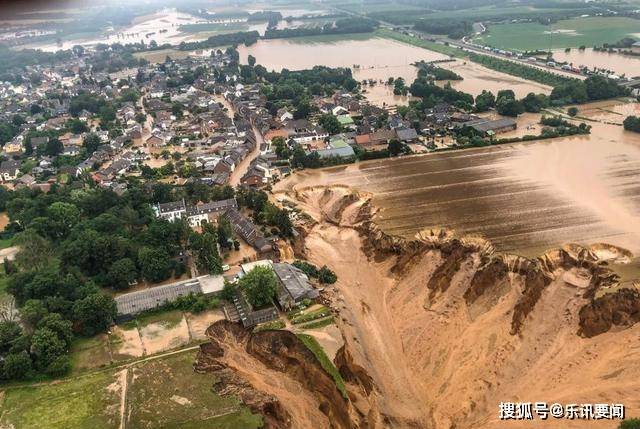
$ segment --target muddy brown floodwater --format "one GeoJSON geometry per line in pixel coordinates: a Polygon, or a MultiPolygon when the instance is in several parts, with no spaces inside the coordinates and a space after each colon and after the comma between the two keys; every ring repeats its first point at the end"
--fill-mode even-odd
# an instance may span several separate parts
{"type": "MultiPolygon", "coordinates": [[[[246,63],[248,55],[254,56],[258,63],[270,70],[281,70],[284,64],[290,70],[309,69],[316,65],[323,65],[331,67],[352,67],[354,78],[359,80],[372,79],[385,82],[390,77],[402,77],[409,86],[417,76],[417,69],[411,64],[421,60],[428,61],[442,60],[450,57],[442,54],[392,40],[380,38],[362,38],[352,40],[339,40],[330,42],[321,38],[313,38],[260,40],[249,47],[238,46],[241,61],[246,63]]],[[[463,77],[462,81],[451,82],[456,89],[476,95],[486,89],[495,93],[502,89],[511,88],[518,97],[523,97],[530,92],[539,93],[550,93],[550,87],[494,71],[468,61],[456,60],[439,65],[454,71],[463,77]]],[[[393,95],[392,88],[383,84],[367,88],[366,97],[375,104],[407,104],[409,98],[393,95]]]]}
{"type": "MultiPolygon", "coordinates": [[[[280,184],[280,188],[292,185],[298,187],[325,184],[342,184],[373,193],[373,203],[380,208],[375,221],[387,232],[411,238],[423,229],[444,227],[462,236],[480,236],[487,239],[500,251],[535,257],[548,249],[570,242],[586,244],[604,242],[627,248],[637,254],[640,248],[640,135],[624,131],[620,126],[591,121],[592,135],[432,154],[388,160],[380,160],[316,171],[305,171],[280,184]]],[[[614,110],[633,111],[639,108],[637,103],[582,107],[585,114],[614,116],[614,110]]]]}
{"type": "Polygon", "coordinates": [[[585,66],[592,70],[594,67],[611,70],[620,75],[624,74],[629,77],[640,75],[640,57],[629,56],[616,53],[600,52],[594,51],[592,47],[581,51],[577,49],[571,49],[568,53],[563,50],[553,51],[553,57],[558,61],[565,61],[571,63],[576,67],[585,66]]]}

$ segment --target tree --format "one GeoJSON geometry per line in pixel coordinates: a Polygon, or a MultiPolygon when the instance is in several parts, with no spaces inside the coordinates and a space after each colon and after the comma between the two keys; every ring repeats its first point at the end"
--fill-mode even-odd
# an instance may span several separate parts
{"type": "Polygon", "coordinates": [[[232,245],[233,230],[230,222],[225,216],[219,218],[218,225],[217,233],[218,239],[218,243],[222,249],[230,249],[232,245]]]}
{"type": "Polygon", "coordinates": [[[336,282],[337,278],[336,274],[325,265],[319,269],[318,272],[318,279],[320,283],[325,284],[332,284],[336,282]]]}
{"type": "Polygon", "coordinates": [[[477,96],[475,100],[476,109],[478,112],[482,112],[486,111],[495,106],[495,96],[489,91],[483,90],[482,93],[477,96]]]}
{"type": "Polygon", "coordinates": [[[296,109],[293,114],[295,120],[296,119],[306,119],[310,114],[312,109],[311,105],[308,101],[304,100],[299,103],[296,109]]]}
{"type": "Polygon", "coordinates": [[[578,108],[576,107],[569,107],[567,111],[567,113],[570,115],[568,116],[575,117],[578,113],[578,108]]]}
{"type": "Polygon", "coordinates": [[[521,100],[524,110],[527,112],[537,113],[541,111],[544,106],[545,108],[548,104],[548,98],[543,94],[539,94],[537,95],[533,93],[530,93],[521,100]]]}
{"type": "Polygon", "coordinates": [[[248,55],[247,61],[249,66],[254,67],[256,63],[256,58],[254,56],[250,55],[248,55]]]}
{"type": "Polygon", "coordinates": [[[22,330],[20,326],[17,322],[13,321],[2,321],[0,324],[0,354],[7,352],[11,347],[14,341],[22,335],[22,330]]]}
{"type": "Polygon", "coordinates": [[[507,116],[515,117],[524,112],[524,107],[522,103],[514,99],[503,96],[504,97],[499,97],[496,103],[496,107],[499,114],[507,116]]]}
{"type": "Polygon", "coordinates": [[[99,146],[100,146],[101,142],[100,138],[95,134],[91,133],[86,135],[83,141],[83,146],[84,146],[86,150],[88,155],[89,155],[96,151],[99,146]]]}
{"type": "Polygon", "coordinates": [[[171,274],[172,264],[171,266],[169,255],[162,249],[143,247],[138,251],[138,258],[141,274],[144,279],[151,282],[159,282],[167,279],[171,274]]]}
{"type": "Polygon", "coordinates": [[[20,309],[20,312],[22,321],[32,328],[35,328],[44,317],[48,315],[48,310],[42,301],[38,299],[28,299],[20,309]]]}
{"type": "Polygon", "coordinates": [[[80,212],[77,206],[73,204],[58,201],[51,204],[47,211],[49,226],[54,229],[51,232],[55,238],[59,238],[67,236],[73,226],[74,226],[80,221],[80,212]]]}
{"type": "Polygon", "coordinates": [[[63,144],[61,143],[59,139],[55,138],[51,138],[45,145],[44,152],[46,155],[51,156],[56,156],[63,152],[64,148],[63,144]]]}
{"type": "Polygon", "coordinates": [[[623,122],[623,126],[625,130],[630,131],[636,132],[640,133],[640,117],[632,116],[628,116],[623,122]]]}
{"type": "Polygon", "coordinates": [[[196,264],[199,270],[207,271],[211,274],[222,274],[222,263],[217,248],[217,238],[215,234],[210,232],[206,232],[199,234],[195,232],[191,234],[189,241],[189,247],[194,253],[196,257],[196,264]]]}
{"type": "Polygon", "coordinates": [[[101,123],[104,124],[114,121],[116,118],[116,110],[111,104],[103,106],[99,111],[98,114],[99,114],[101,123]]]}
{"type": "Polygon", "coordinates": [[[620,422],[619,429],[640,429],[640,419],[634,418],[623,421],[624,422],[620,422]]]}
{"type": "Polygon", "coordinates": [[[330,114],[323,114],[318,120],[319,124],[330,134],[337,134],[342,131],[342,127],[339,121],[334,115],[330,114]]]}
{"type": "Polygon", "coordinates": [[[232,302],[234,298],[236,295],[236,288],[233,284],[226,280],[225,279],[223,289],[220,294],[220,298],[230,302],[232,302]]]}
{"type": "Polygon", "coordinates": [[[279,159],[287,159],[291,156],[291,152],[284,138],[277,136],[272,139],[272,143],[275,149],[274,151],[279,159]]]}
{"type": "Polygon", "coordinates": [[[46,328],[56,333],[56,335],[67,345],[65,346],[70,347],[73,336],[72,329],[72,324],[69,320],[64,320],[60,314],[56,313],[49,313],[41,319],[38,325],[38,329],[46,328]]]}
{"type": "Polygon", "coordinates": [[[130,258],[122,258],[113,263],[109,269],[107,276],[108,282],[111,287],[117,290],[120,290],[128,288],[130,284],[134,282],[137,278],[138,274],[135,264],[130,258]]]}
{"type": "Polygon", "coordinates": [[[32,364],[30,356],[26,351],[24,351],[17,353],[12,353],[5,356],[3,367],[3,377],[8,380],[20,380],[25,378],[32,368],[32,364]]]}
{"type": "Polygon", "coordinates": [[[389,141],[388,148],[389,154],[392,156],[397,156],[403,152],[403,147],[404,147],[403,143],[396,139],[391,139],[393,140],[389,141]]]}
{"type": "Polygon", "coordinates": [[[46,374],[52,377],[60,377],[70,372],[71,368],[71,361],[69,356],[65,354],[59,356],[50,363],[46,369],[46,374]]]}
{"type": "Polygon", "coordinates": [[[171,107],[172,113],[177,119],[182,118],[183,114],[183,106],[182,104],[178,102],[174,102],[171,107]]]}
{"type": "Polygon", "coordinates": [[[270,304],[275,296],[278,284],[278,281],[272,269],[268,267],[259,266],[254,268],[250,271],[238,281],[238,286],[245,294],[250,304],[255,308],[263,307],[270,304]]]}
{"type": "Polygon", "coordinates": [[[42,370],[46,369],[48,366],[66,351],[65,343],[51,330],[47,328],[43,328],[35,331],[34,335],[32,337],[32,353],[35,359],[36,366],[42,370]]]}
{"type": "Polygon", "coordinates": [[[95,293],[89,295],[75,303],[73,307],[74,318],[80,331],[84,335],[91,336],[104,331],[111,326],[117,313],[116,304],[113,298],[101,293],[95,293]]]}
{"type": "Polygon", "coordinates": [[[498,91],[496,99],[502,98],[505,97],[503,98],[516,99],[514,91],[509,89],[505,89],[507,90],[502,90],[498,91]]]}
{"type": "Polygon", "coordinates": [[[29,229],[16,235],[13,243],[21,248],[16,255],[15,261],[22,269],[38,269],[49,264],[53,258],[54,252],[49,241],[32,230],[29,229]]]}

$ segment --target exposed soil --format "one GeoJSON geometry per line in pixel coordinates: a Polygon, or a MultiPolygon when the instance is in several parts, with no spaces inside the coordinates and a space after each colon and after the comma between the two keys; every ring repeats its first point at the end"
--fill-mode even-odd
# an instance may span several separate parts
{"type": "MultiPolygon", "coordinates": [[[[267,332],[273,347],[252,348],[247,345],[255,339],[228,326],[220,341],[202,356],[215,356],[213,367],[225,371],[233,368],[232,388],[246,403],[257,402],[253,409],[275,417],[271,427],[319,428],[346,423],[354,427],[381,428],[535,428],[538,421],[510,423],[498,420],[498,406],[501,401],[580,403],[624,403],[629,416],[640,415],[640,401],[635,393],[640,386],[640,348],[634,346],[640,333],[640,295],[632,289],[616,289],[595,300],[596,294],[615,285],[618,278],[598,256],[604,246],[591,249],[572,244],[532,259],[495,253],[490,243],[477,238],[455,238],[444,230],[423,231],[414,241],[386,235],[372,221],[374,210],[367,195],[355,193],[345,186],[293,189],[278,196],[293,201],[313,219],[304,230],[304,242],[295,247],[315,264],[327,264],[338,274],[338,282],[323,295],[338,315],[336,319],[345,343],[333,359],[347,384],[351,403],[331,410],[318,413],[320,403],[330,396],[320,397],[297,377],[310,362],[291,345],[283,346],[287,332],[267,332]],[[340,414],[344,420],[325,417],[340,414]]],[[[616,422],[562,420],[562,428],[615,428],[616,422]]],[[[314,383],[325,384],[324,376],[314,371],[314,383]]]]}

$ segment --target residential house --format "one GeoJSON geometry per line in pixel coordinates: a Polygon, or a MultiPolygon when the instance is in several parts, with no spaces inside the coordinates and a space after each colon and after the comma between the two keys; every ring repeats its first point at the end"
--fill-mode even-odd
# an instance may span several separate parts
{"type": "Polygon", "coordinates": [[[0,177],[4,183],[5,182],[12,181],[16,179],[18,175],[20,166],[21,165],[20,161],[16,160],[7,160],[0,163],[0,177]]]}

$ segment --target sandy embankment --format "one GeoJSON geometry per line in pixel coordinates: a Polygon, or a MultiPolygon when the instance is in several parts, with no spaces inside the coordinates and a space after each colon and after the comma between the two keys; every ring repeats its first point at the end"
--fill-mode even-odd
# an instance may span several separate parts
{"type": "MultiPolygon", "coordinates": [[[[303,250],[310,262],[330,265],[340,280],[324,295],[338,315],[337,322],[346,344],[334,360],[348,384],[350,426],[332,425],[338,427],[397,428],[537,428],[541,422],[503,422],[497,419],[500,401],[579,403],[625,403],[627,416],[640,416],[640,400],[636,393],[640,385],[640,347],[635,347],[640,329],[635,323],[640,312],[640,296],[634,291],[607,294],[615,299],[593,302],[596,293],[616,283],[616,277],[596,256],[615,251],[614,247],[604,253],[602,244],[592,250],[570,245],[534,259],[495,254],[491,246],[481,240],[455,239],[445,233],[427,233],[412,241],[386,235],[370,222],[373,212],[367,195],[357,194],[343,186],[291,189],[278,195],[291,200],[314,219],[306,228],[303,250]]],[[[271,427],[319,428],[330,427],[326,419],[309,419],[324,402],[305,392],[294,401],[277,383],[291,383],[292,373],[269,372],[246,356],[248,350],[225,342],[223,357],[256,390],[270,393],[291,417],[291,425],[271,427]]],[[[557,420],[565,428],[614,428],[619,423],[614,421],[557,420]]]]}

